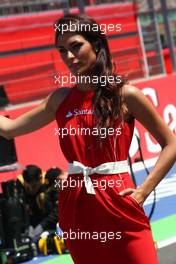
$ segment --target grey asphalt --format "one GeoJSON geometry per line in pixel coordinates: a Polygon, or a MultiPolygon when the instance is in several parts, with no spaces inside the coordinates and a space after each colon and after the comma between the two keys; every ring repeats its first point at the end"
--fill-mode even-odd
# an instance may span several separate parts
{"type": "Polygon", "coordinates": [[[158,253],[159,264],[176,264],[176,243],[173,244],[168,246],[160,249],[156,252],[158,252],[157,255],[158,253]]]}

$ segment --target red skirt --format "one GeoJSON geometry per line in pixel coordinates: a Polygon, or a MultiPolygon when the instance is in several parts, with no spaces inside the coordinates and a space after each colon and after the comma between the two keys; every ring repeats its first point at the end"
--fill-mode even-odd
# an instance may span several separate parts
{"type": "Polygon", "coordinates": [[[68,180],[69,187],[65,187],[59,193],[59,225],[63,232],[63,236],[75,264],[112,264],[116,263],[123,264],[158,264],[157,257],[150,226],[149,221],[142,208],[130,195],[123,197],[118,193],[126,188],[134,188],[134,185],[128,173],[113,175],[102,175],[94,174],[90,176],[94,184],[96,195],[88,194],[84,186],[82,176],[74,175],[69,175],[68,180]],[[71,180],[74,183],[71,185],[71,180]]]}

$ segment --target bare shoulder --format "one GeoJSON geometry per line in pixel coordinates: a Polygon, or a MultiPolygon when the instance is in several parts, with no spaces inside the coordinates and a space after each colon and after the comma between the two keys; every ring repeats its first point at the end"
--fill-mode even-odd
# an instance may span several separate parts
{"type": "Polygon", "coordinates": [[[131,122],[131,121],[134,117],[134,116],[130,109],[130,104],[129,106],[130,102],[128,101],[133,101],[133,96],[135,96],[139,89],[131,85],[125,84],[122,88],[122,109],[124,116],[125,121],[127,122],[131,122]]]}
{"type": "Polygon", "coordinates": [[[149,106],[149,102],[147,98],[145,96],[140,89],[132,85],[128,84],[127,84],[122,87],[122,95],[123,101],[127,109],[129,115],[131,115],[135,116],[136,112],[137,111],[142,110],[138,108],[145,107],[149,106]]]}
{"type": "Polygon", "coordinates": [[[71,88],[62,87],[64,88],[60,88],[56,90],[49,95],[46,100],[47,102],[48,107],[53,114],[55,115],[56,112],[59,106],[70,92],[71,90],[71,88]]]}
{"type": "Polygon", "coordinates": [[[122,88],[122,95],[124,99],[124,100],[128,100],[128,99],[136,96],[140,93],[142,93],[139,88],[138,88],[134,86],[129,84],[125,84],[122,88]]]}

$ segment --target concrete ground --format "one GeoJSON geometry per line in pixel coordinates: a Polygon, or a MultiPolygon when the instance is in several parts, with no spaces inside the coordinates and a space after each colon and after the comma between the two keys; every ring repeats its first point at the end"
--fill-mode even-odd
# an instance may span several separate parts
{"type": "Polygon", "coordinates": [[[166,247],[164,247],[158,250],[158,254],[159,264],[176,264],[176,243],[173,244],[166,247]]]}

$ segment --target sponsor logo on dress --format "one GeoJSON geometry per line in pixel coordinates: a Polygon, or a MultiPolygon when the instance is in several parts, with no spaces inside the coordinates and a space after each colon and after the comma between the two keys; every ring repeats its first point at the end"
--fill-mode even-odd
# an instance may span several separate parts
{"type": "Polygon", "coordinates": [[[67,118],[68,118],[74,115],[76,116],[79,115],[90,115],[94,114],[94,110],[90,109],[77,109],[77,108],[72,111],[74,112],[69,111],[67,112],[66,117],[67,118]]]}
{"type": "Polygon", "coordinates": [[[70,110],[66,115],[67,118],[71,117],[73,114],[70,110]]]}

